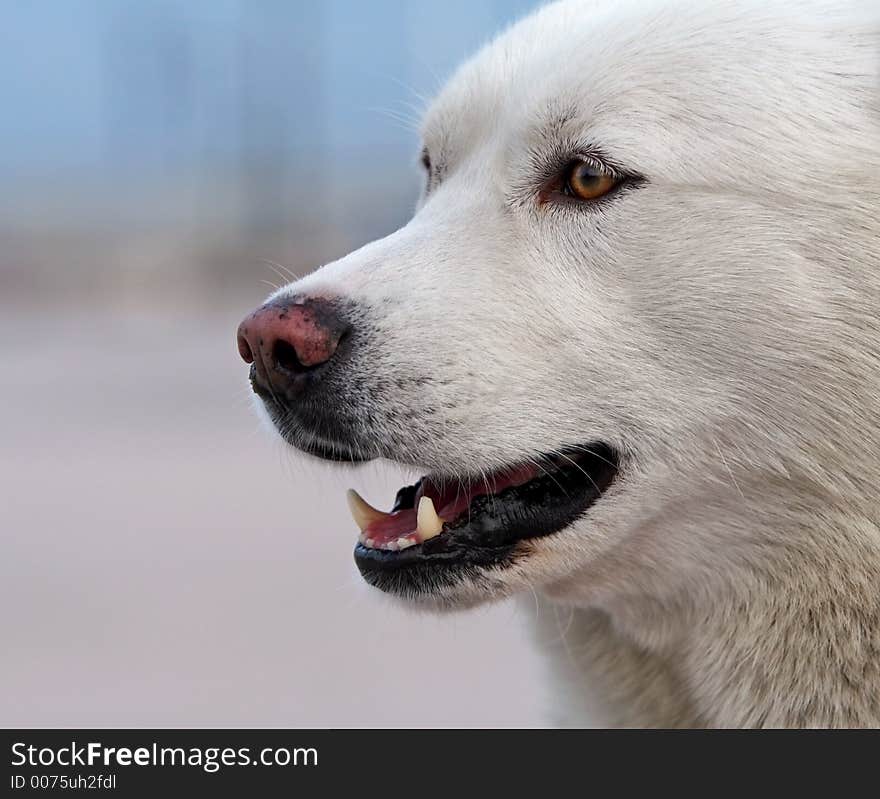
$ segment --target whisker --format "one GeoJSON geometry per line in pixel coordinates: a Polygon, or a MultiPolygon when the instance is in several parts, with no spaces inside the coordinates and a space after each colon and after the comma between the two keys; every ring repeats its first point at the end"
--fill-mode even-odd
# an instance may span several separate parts
{"type": "Polygon", "coordinates": [[[744,502],[746,501],[743,493],[737,482],[733,473],[728,464],[716,439],[713,436],[712,440],[721,461],[729,475],[734,486],[744,502]]]}
{"type": "Polygon", "coordinates": [[[571,447],[567,447],[567,449],[571,449],[586,453],[600,460],[601,460],[616,471],[619,471],[619,465],[609,460],[585,445],[575,445],[571,447]]]}
{"type": "Polygon", "coordinates": [[[557,451],[556,455],[565,459],[578,469],[592,484],[598,493],[602,491],[593,479],[585,469],[584,469],[574,460],[561,451],[557,451]]]}
{"type": "Polygon", "coordinates": [[[540,461],[543,456],[539,456],[538,458],[529,458],[528,461],[530,463],[540,470],[555,483],[562,493],[568,498],[570,498],[570,496],[563,486],[559,482],[555,477],[552,472],[544,468],[540,461]]]}
{"type": "Polygon", "coordinates": [[[268,259],[259,259],[261,263],[269,266],[281,279],[289,282],[297,279],[297,276],[288,268],[268,259]]]}
{"type": "Polygon", "coordinates": [[[375,107],[370,107],[367,110],[385,117],[399,124],[401,128],[411,133],[418,133],[418,120],[408,115],[395,111],[391,109],[375,107]]]}

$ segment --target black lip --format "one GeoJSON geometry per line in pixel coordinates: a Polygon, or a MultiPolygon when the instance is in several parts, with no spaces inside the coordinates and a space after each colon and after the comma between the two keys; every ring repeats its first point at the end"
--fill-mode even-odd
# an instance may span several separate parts
{"type": "Polygon", "coordinates": [[[345,430],[336,430],[332,418],[328,421],[321,420],[320,424],[305,425],[295,418],[294,413],[274,391],[260,383],[254,364],[250,369],[249,378],[252,389],[262,402],[280,435],[292,446],[311,456],[338,463],[362,463],[374,459],[374,455],[365,453],[351,444],[343,445],[329,441],[322,441],[309,432],[310,428],[317,427],[335,436],[339,441],[352,440],[345,430]],[[299,436],[292,435],[291,430],[299,431],[299,436]]]}
{"type": "MultiPolygon", "coordinates": [[[[615,479],[619,468],[619,457],[613,448],[600,442],[569,451],[554,460],[552,470],[522,485],[508,488],[491,496],[479,496],[472,500],[469,510],[454,522],[445,526],[442,534],[421,544],[397,552],[367,548],[359,542],[354,551],[356,565],[367,582],[385,591],[401,594],[419,594],[446,585],[453,584],[469,574],[476,577],[484,567],[509,565],[517,556],[519,542],[554,534],[569,526],[584,514],[602,495],[615,479]]],[[[396,508],[402,507],[401,498],[411,506],[414,486],[399,491],[396,508]]]]}

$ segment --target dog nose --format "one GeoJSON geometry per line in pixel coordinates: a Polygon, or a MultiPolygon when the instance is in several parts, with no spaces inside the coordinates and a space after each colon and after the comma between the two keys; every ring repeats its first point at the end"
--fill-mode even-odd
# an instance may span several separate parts
{"type": "Polygon", "coordinates": [[[321,367],[332,360],[350,329],[332,301],[318,298],[293,297],[266,303],[243,320],[238,329],[238,348],[243,360],[254,365],[255,390],[262,388],[287,395],[298,392],[319,375],[321,367]]]}

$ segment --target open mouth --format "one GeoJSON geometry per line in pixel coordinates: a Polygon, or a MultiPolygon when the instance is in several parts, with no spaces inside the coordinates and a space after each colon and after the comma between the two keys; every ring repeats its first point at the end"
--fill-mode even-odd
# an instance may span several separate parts
{"type": "Polygon", "coordinates": [[[431,572],[433,580],[443,570],[502,564],[510,561],[518,542],[557,533],[578,519],[607,489],[616,477],[620,463],[614,448],[600,442],[559,452],[478,478],[467,480],[445,480],[435,475],[424,476],[414,485],[400,489],[391,512],[377,511],[352,490],[348,495],[350,510],[361,532],[354,554],[359,570],[368,581],[385,590],[401,590],[405,571],[431,572]]]}

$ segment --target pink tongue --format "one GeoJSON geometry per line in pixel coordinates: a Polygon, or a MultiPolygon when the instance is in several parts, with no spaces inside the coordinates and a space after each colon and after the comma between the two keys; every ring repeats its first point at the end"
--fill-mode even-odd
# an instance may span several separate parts
{"type": "Polygon", "coordinates": [[[397,539],[406,534],[415,532],[417,524],[416,509],[407,509],[395,512],[370,524],[363,532],[366,537],[371,539],[377,544],[383,544],[397,539]]]}
{"type": "MultiPolygon", "coordinates": [[[[430,496],[439,515],[445,522],[452,522],[465,512],[474,498],[489,493],[497,493],[510,486],[523,484],[534,478],[540,472],[535,466],[522,466],[513,471],[488,477],[488,492],[486,482],[477,479],[464,486],[458,483],[446,485],[442,489],[427,480],[423,481],[422,485],[415,499],[416,507],[421,496],[430,496]]],[[[374,545],[386,544],[408,534],[416,534],[417,516],[415,507],[394,512],[370,524],[363,532],[366,537],[373,540],[374,545]]]]}

